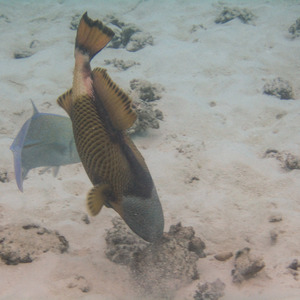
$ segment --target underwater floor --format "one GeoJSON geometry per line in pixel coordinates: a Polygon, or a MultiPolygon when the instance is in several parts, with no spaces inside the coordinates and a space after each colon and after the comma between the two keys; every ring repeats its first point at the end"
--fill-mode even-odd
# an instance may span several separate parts
{"type": "Polygon", "coordinates": [[[69,0],[43,1],[0,1],[0,195],[0,299],[101,299],[108,300],[131,299],[231,299],[299,299],[300,291],[300,65],[300,2],[295,0],[217,1],[148,0],[124,1],[73,1],[69,0]],[[92,185],[80,163],[60,167],[55,177],[50,169],[38,168],[30,171],[23,184],[24,192],[18,190],[14,173],[13,156],[9,148],[24,122],[32,116],[31,99],[41,113],[67,115],[56,103],[56,98],[71,87],[74,64],[74,44],[79,18],[86,10],[92,19],[102,19],[116,34],[116,38],[92,60],[92,67],[105,67],[111,78],[131,96],[140,113],[139,121],[131,131],[133,141],[143,154],[152,175],[164,211],[166,239],[159,246],[148,245],[138,239],[117,219],[115,211],[104,207],[97,217],[87,216],[85,199],[92,185]]]}

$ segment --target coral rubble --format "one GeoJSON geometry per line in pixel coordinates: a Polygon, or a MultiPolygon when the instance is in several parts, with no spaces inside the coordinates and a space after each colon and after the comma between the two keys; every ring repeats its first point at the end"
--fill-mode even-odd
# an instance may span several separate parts
{"type": "Polygon", "coordinates": [[[0,228],[0,257],[3,262],[8,265],[16,265],[20,263],[29,263],[35,260],[39,256],[46,252],[51,251],[58,253],[63,253],[68,250],[69,244],[65,237],[56,232],[34,224],[30,224],[26,225],[10,225],[0,228]]]}

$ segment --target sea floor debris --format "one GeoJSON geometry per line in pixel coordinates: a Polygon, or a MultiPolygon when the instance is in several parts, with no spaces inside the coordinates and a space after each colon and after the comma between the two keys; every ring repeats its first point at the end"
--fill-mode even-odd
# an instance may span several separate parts
{"type": "Polygon", "coordinates": [[[0,257],[3,262],[8,265],[16,265],[20,263],[30,263],[46,252],[51,251],[57,253],[63,253],[67,251],[69,247],[69,244],[65,237],[61,235],[56,231],[50,230],[35,224],[17,225],[11,224],[13,225],[7,225],[0,228],[0,257]]]}
{"type": "Polygon", "coordinates": [[[219,279],[218,279],[213,282],[207,282],[203,284],[198,284],[198,288],[195,293],[194,298],[194,300],[217,300],[223,297],[224,295],[224,290],[226,285],[219,279]]]}
{"type": "Polygon", "coordinates": [[[108,59],[104,60],[105,64],[108,65],[112,65],[116,68],[121,71],[124,71],[136,65],[140,65],[141,64],[132,60],[129,60],[125,61],[121,59],[117,59],[115,58],[111,60],[108,59]]]}
{"type": "Polygon", "coordinates": [[[234,268],[232,271],[233,281],[235,283],[240,283],[254,276],[265,267],[265,263],[263,262],[262,258],[258,258],[250,254],[250,248],[244,248],[244,249],[237,251],[235,255],[234,268]]]}
{"type": "Polygon", "coordinates": [[[169,232],[164,234],[160,240],[152,244],[146,243],[129,231],[123,222],[120,218],[113,218],[113,228],[107,231],[106,239],[107,245],[106,256],[112,261],[119,264],[127,265],[130,269],[132,276],[143,291],[161,299],[169,299],[180,288],[199,278],[196,262],[200,258],[205,257],[204,248],[205,250],[205,244],[199,237],[195,236],[195,230],[191,227],[183,227],[180,223],[171,226],[169,232]]]}
{"type": "Polygon", "coordinates": [[[300,37],[300,18],[299,18],[295,21],[296,22],[289,27],[289,32],[292,36],[293,38],[300,37]]]}
{"type": "Polygon", "coordinates": [[[9,179],[7,170],[3,168],[0,168],[0,182],[4,183],[9,182],[9,179]]]}
{"type": "Polygon", "coordinates": [[[70,289],[78,289],[83,293],[88,293],[91,289],[91,288],[88,282],[84,276],[80,275],[76,274],[78,275],[74,275],[73,278],[70,279],[70,281],[67,286],[70,289]]]}
{"type": "Polygon", "coordinates": [[[146,102],[152,102],[161,99],[164,89],[162,85],[160,84],[152,84],[151,82],[144,80],[136,79],[134,79],[130,81],[131,95],[132,97],[141,99],[142,100],[146,102]]]}
{"type": "Polygon", "coordinates": [[[300,157],[290,153],[286,151],[279,151],[275,149],[269,149],[265,151],[264,158],[273,158],[277,159],[280,163],[282,168],[288,171],[298,169],[299,171],[300,167],[300,157]]]}
{"type": "Polygon", "coordinates": [[[251,22],[255,19],[255,15],[249,9],[245,8],[232,7],[228,7],[224,6],[222,10],[218,17],[215,19],[215,23],[222,23],[220,24],[226,23],[234,19],[238,18],[242,22],[246,24],[247,24],[251,22]]]}
{"type": "Polygon", "coordinates": [[[271,95],[281,99],[282,100],[287,100],[294,99],[294,95],[292,86],[291,85],[288,81],[283,79],[280,77],[274,79],[269,81],[264,85],[263,90],[264,94],[271,95]]]}
{"type": "Polygon", "coordinates": [[[137,120],[133,125],[128,131],[129,134],[133,134],[140,133],[145,131],[149,128],[158,129],[159,127],[159,121],[163,120],[163,114],[161,110],[155,108],[155,101],[161,99],[164,88],[159,84],[153,84],[145,80],[133,79],[130,83],[130,90],[129,94],[132,98],[134,107],[137,113],[137,120]]]}
{"type": "Polygon", "coordinates": [[[106,249],[105,253],[107,258],[113,262],[119,264],[125,265],[129,265],[132,263],[134,255],[145,248],[149,244],[146,242],[131,231],[122,219],[118,217],[112,218],[113,227],[108,230],[105,237],[106,243],[106,249]]]}

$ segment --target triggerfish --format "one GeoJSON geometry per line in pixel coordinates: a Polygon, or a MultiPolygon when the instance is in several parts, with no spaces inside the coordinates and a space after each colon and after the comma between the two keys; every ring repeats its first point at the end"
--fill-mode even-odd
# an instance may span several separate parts
{"type": "Polygon", "coordinates": [[[132,126],[136,119],[136,113],[132,106],[132,101],[109,77],[106,70],[101,68],[91,69],[90,63],[94,56],[104,48],[114,36],[113,31],[98,20],[94,21],[85,13],[82,17],[79,24],[75,44],[75,64],[72,88],[57,99],[58,104],[67,112],[71,119],[76,147],[80,158],[93,187],[88,193],[86,201],[88,212],[95,217],[104,205],[114,209],[134,232],[145,240],[151,242],[159,239],[163,235],[164,221],[162,208],[153,181],[143,157],[125,131],[132,126]]]}

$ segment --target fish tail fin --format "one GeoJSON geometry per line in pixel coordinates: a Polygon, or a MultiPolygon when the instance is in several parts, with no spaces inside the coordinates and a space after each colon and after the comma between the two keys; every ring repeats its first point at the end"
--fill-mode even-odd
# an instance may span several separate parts
{"type": "Polygon", "coordinates": [[[114,32],[100,21],[98,20],[93,20],[89,18],[86,11],[81,19],[78,27],[75,45],[75,49],[79,49],[80,51],[89,55],[90,60],[99,52],[103,49],[114,36],[114,32]]]}

